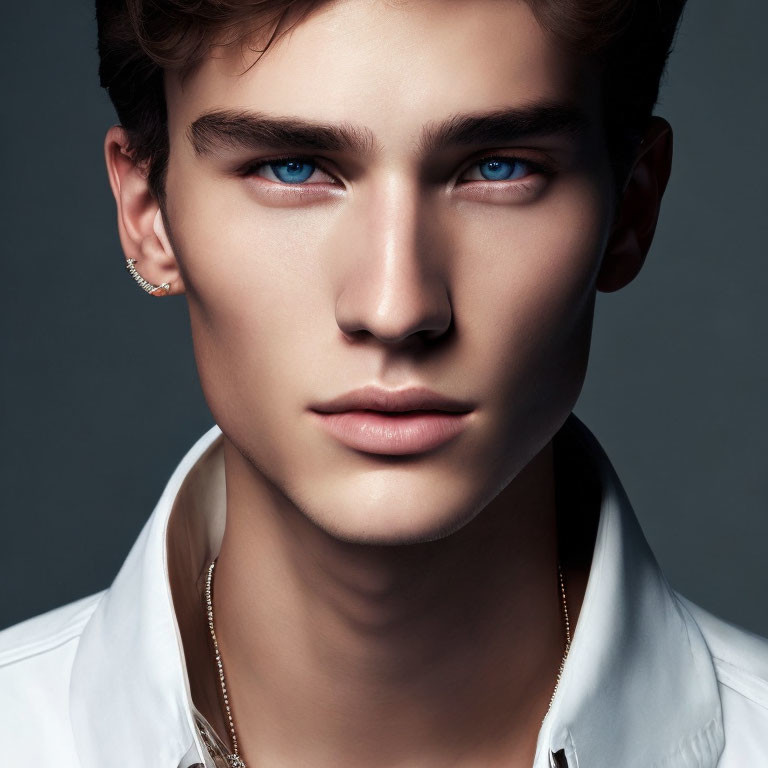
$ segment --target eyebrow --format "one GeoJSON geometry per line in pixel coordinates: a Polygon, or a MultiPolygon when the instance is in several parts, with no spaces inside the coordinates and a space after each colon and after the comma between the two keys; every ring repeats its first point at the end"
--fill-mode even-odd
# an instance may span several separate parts
{"type": "Polygon", "coordinates": [[[528,106],[501,109],[479,114],[455,115],[439,123],[426,124],[418,143],[420,153],[426,154],[446,147],[485,144],[501,144],[519,140],[526,137],[539,137],[557,135],[576,137],[585,131],[589,123],[587,114],[576,106],[564,104],[536,104],[528,106]]]}
{"type": "MultiPolygon", "coordinates": [[[[328,152],[343,151],[365,156],[373,154],[382,148],[369,128],[346,123],[335,124],[311,121],[295,117],[280,117],[247,110],[216,110],[201,115],[187,128],[187,135],[196,153],[201,156],[224,150],[256,150],[268,147],[291,150],[300,147],[310,150],[328,152]]],[[[535,104],[526,106],[494,110],[489,112],[453,115],[440,122],[432,122],[425,125],[417,143],[417,150],[424,155],[448,147],[511,142],[526,137],[557,135],[577,136],[585,130],[589,122],[586,114],[576,106],[564,104],[535,104]]]]}

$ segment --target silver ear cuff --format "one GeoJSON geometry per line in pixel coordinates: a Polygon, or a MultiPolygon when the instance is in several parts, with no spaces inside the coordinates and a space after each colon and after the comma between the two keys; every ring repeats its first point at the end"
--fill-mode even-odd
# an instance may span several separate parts
{"type": "MultiPolygon", "coordinates": [[[[153,294],[155,291],[162,290],[166,293],[170,292],[170,283],[164,283],[160,285],[155,285],[147,281],[139,274],[134,265],[137,259],[129,258],[126,261],[126,267],[131,275],[141,288],[148,293],[153,294]]],[[[161,296],[165,294],[157,294],[161,296]]]]}

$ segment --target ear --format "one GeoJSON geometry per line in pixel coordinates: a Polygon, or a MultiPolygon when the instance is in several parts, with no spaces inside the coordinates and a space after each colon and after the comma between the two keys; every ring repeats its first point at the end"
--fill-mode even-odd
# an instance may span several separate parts
{"type": "Polygon", "coordinates": [[[633,280],[640,271],[650,247],[657,224],[663,194],[666,188],[671,169],[673,140],[671,126],[664,118],[652,116],[643,137],[632,168],[627,178],[596,283],[597,291],[610,292],[620,289],[633,280]]]}
{"type": "MultiPolygon", "coordinates": [[[[117,204],[119,238],[126,259],[135,259],[135,269],[147,281],[155,285],[170,284],[170,294],[184,293],[184,285],[175,255],[166,231],[159,203],[150,191],[145,167],[135,163],[129,149],[127,133],[121,125],[109,127],[105,138],[104,151],[110,185],[117,204]]],[[[156,296],[167,295],[163,290],[150,294],[156,296]]]]}

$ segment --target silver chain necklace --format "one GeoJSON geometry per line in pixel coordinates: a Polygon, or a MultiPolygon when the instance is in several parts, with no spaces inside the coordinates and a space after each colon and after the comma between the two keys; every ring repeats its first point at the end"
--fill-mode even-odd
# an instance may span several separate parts
{"type": "MultiPolygon", "coordinates": [[[[223,665],[214,628],[213,601],[212,596],[212,577],[217,558],[214,558],[208,568],[205,593],[205,600],[207,609],[208,623],[215,653],[215,660],[222,692],[223,700],[231,736],[232,752],[224,756],[230,768],[248,768],[240,755],[234,721],[227,691],[223,665]]],[[[543,722],[550,710],[556,694],[564,667],[571,646],[571,637],[564,581],[561,566],[558,562],[558,571],[560,591],[561,595],[566,638],[565,649],[557,675],[556,682],[543,722]]],[[[207,748],[212,757],[216,759],[215,747],[202,729],[200,733],[207,748]]]]}

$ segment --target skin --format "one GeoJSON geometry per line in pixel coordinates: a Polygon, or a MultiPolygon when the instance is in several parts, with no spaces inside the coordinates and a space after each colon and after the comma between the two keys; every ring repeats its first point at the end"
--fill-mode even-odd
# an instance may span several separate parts
{"type": "MultiPolygon", "coordinates": [[[[652,119],[621,198],[615,199],[602,130],[598,73],[547,36],[523,2],[456,0],[448,15],[438,0],[396,3],[351,1],[324,4],[254,65],[238,46],[215,48],[186,80],[166,73],[170,150],[165,218],[128,152],[122,128],[110,128],[104,145],[123,249],[146,279],[187,297],[196,360],[207,402],[224,435],[227,524],[216,573],[216,624],[243,756],[249,766],[530,766],[563,651],[563,630],[557,583],[557,536],[552,440],[577,400],[586,372],[596,290],[617,291],[638,274],[651,242],[671,162],[671,129],[661,117],[652,119]],[[318,428],[307,407],[368,383],[394,389],[417,383],[477,405],[460,436],[430,453],[395,458],[351,450],[318,428]],[[270,149],[196,154],[186,130],[203,113],[224,107],[366,127],[380,148],[370,157],[345,151],[317,153],[321,168],[299,190],[264,169],[240,175],[243,165],[276,156],[270,149]],[[551,136],[420,153],[416,142],[424,125],[455,115],[540,102],[576,104],[590,119],[579,137],[551,136]],[[484,181],[477,161],[497,152],[551,165],[550,175],[522,163],[514,181],[484,181]]],[[[181,608],[177,606],[194,702],[228,742],[212,662],[197,619],[181,608]]],[[[572,628],[576,623],[588,573],[589,553],[563,552],[572,628]]],[[[174,595],[201,589],[199,584],[174,584],[174,595]]]]}

